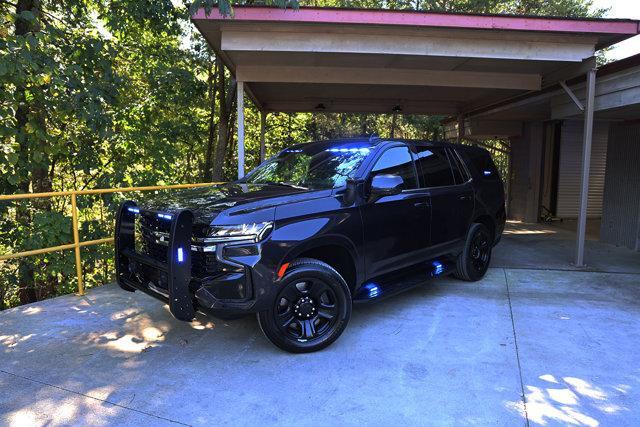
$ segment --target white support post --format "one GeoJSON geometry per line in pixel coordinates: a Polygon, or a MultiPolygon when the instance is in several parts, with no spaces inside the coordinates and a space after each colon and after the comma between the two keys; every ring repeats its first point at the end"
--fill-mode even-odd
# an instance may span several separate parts
{"type": "Polygon", "coordinates": [[[586,106],[584,114],[584,118],[583,141],[581,187],[579,212],[578,217],[575,266],[579,267],[584,267],[584,255],[588,198],[589,186],[589,178],[593,129],[594,100],[596,77],[596,69],[591,69],[587,74],[586,97],[586,106]]]}
{"type": "Polygon", "coordinates": [[[260,162],[263,162],[265,159],[265,153],[266,149],[265,144],[266,120],[266,117],[268,113],[265,111],[261,111],[260,114],[260,162]]]}
{"type": "Polygon", "coordinates": [[[237,85],[237,147],[238,169],[238,177],[239,179],[243,177],[245,173],[245,152],[244,148],[245,134],[244,124],[245,126],[244,113],[244,82],[238,80],[237,85]]]}

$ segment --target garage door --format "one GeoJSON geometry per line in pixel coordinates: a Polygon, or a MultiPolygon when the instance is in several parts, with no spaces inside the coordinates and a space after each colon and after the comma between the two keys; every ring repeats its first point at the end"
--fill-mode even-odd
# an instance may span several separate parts
{"type": "MultiPolygon", "coordinates": [[[[581,184],[581,168],[583,125],[583,121],[565,121],[562,126],[560,150],[560,163],[558,181],[558,192],[557,215],[562,218],[577,218],[578,214],[581,184]]],[[[587,217],[602,217],[602,206],[606,161],[607,141],[609,124],[605,122],[595,122],[594,127],[590,168],[589,191],[587,217]]]]}

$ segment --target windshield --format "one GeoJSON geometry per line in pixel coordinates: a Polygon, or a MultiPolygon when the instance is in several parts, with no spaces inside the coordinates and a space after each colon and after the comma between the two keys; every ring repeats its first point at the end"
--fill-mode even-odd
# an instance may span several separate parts
{"type": "Polygon", "coordinates": [[[350,144],[339,146],[331,146],[327,144],[309,144],[305,146],[298,146],[284,150],[275,157],[260,165],[245,177],[244,182],[258,184],[279,184],[296,186],[313,189],[330,189],[345,185],[347,179],[351,178],[370,151],[370,147],[366,147],[350,144]]]}

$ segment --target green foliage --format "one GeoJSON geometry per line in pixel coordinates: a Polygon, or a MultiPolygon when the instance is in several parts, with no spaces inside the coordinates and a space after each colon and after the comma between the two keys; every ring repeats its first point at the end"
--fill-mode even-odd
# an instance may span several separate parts
{"type": "MultiPolygon", "coordinates": [[[[60,190],[196,182],[206,175],[207,146],[222,123],[216,92],[227,91],[227,99],[235,98],[228,71],[224,87],[215,77],[215,55],[189,22],[189,13],[203,6],[208,13],[216,6],[224,16],[234,13],[230,1],[195,0],[189,8],[177,0],[9,0],[0,3],[0,194],[60,190]]],[[[440,117],[398,116],[395,125],[391,115],[283,113],[269,115],[266,137],[268,156],[293,143],[358,134],[390,136],[393,126],[395,137],[442,139],[440,117]]],[[[604,10],[591,10],[589,0],[561,0],[550,2],[539,0],[304,0],[267,0],[261,3],[282,7],[317,6],[433,10],[464,12],[547,14],[567,16],[602,16],[604,10]]],[[[71,215],[68,198],[0,203],[0,254],[71,243],[71,215]]],[[[0,308],[74,291],[76,284],[72,250],[39,256],[20,261],[0,262],[0,308]]],[[[123,195],[78,197],[82,240],[103,238],[113,234],[113,213],[123,195]]],[[[112,246],[83,248],[83,270],[89,287],[113,280],[112,246]]],[[[248,169],[259,163],[259,113],[251,103],[246,101],[246,153],[248,169]]],[[[231,138],[223,164],[223,179],[233,179],[235,172],[235,139],[231,138]]],[[[509,164],[501,150],[493,150],[500,168],[509,164]]],[[[235,4],[258,4],[250,0],[235,4]]]]}

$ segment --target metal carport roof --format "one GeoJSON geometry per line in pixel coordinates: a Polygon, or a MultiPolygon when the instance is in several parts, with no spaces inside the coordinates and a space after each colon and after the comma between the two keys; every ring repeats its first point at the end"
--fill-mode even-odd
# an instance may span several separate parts
{"type": "Polygon", "coordinates": [[[298,10],[246,6],[234,8],[234,17],[223,17],[214,9],[208,17],[202,9],[193,16],[193,22],[230,69],[262,110],[294,112],[307,111],[389,113],[397,106],[405,113],[446,114],[453,115],[487,104],[533,91],[585,72],[594,63],[589,61],[597,50],[639,33],[639,22],[631,20],[578,19],[499,15],[478,15],[405,11],[302,8],[298,10]]]}

